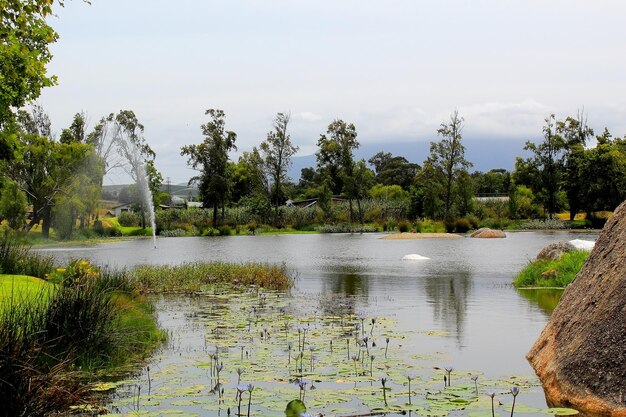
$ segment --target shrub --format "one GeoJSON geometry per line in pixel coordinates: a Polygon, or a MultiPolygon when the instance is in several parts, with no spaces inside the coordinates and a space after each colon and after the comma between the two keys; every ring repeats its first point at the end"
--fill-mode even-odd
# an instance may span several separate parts
{"type": "Polygon", "coordinates": [[[583,251],[578,250],[563,254],[561,258],[554,260],[546,260],[544,259],[531,262],[519,273],[515,279],[514,284],[517,287],[565,287],[573,280],[584,264],[589,255],[589,251],[583,251]]]}
{"type": "Polygon", "coordinates": [[[183,237],[187,235],[186,231],[182,229],[175,229],[171,230],[162,231],[159,236],[166,237],[183,237]]]}
{"type": "Polygon", "coordinates": [[[140,220],[139,215],[135,213],[127,211],[123,212],[122,212],[118,218],[118,221],[121,226],[128,227],[134,227],[139,226],[140,220]]]}
{"type": "Polygon", "coordinates": [[[467,218],[460,218],[455,220],[455,226],[454,224],[455,232],[458,233],[465,233],[469,231],[471,227],[470,222],[467,218]]]}
{"type": "Polygon", "coordinates": [[[448,219],[444,221],[444,225],[446,233],[453,233],[455,230],[455,221],[450,219],[448,219]]]}
{"type": "Polygon", "coordinates": [[[0,239],[0,273],[9,274],[17,274],[26,275],[43,278],[53,270],[53,261],[51,257],[35,253],[30,252],[30,248],[20,243],[14,238],[5,233],[0,239]]]}
{"type": "Polygon", "coordinates": [[[410,226],[408,222],[403,220],[398,223],[398,229],[400,232],[401,233],[405,233],[409,231],[410,227],[410,226]]]}
{"type": "Polygon", "coordinates": [[[557,230],[569,228],[567,222],[556,218],[554,219],[546,219],[542,220],[538,219],[531,220],[527,220],[520,223],[520,229],[529,230],[557,230]]]}
{"type": "Polygon", "coordinates": [[[231,227],[227,225],[223,225],[218,228],[219,234],[221,236],[230,236],[232,231],[231,227]]]}

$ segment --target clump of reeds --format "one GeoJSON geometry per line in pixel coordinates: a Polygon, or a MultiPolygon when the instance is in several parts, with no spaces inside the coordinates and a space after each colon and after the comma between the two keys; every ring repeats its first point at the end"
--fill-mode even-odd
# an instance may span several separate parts
{"type": "Polygon", "coordinates": [[[200,291],[211,285],[255,286],[270,290],[286,290],[292,286],[293,280],[287,273],[285,265],[272,265],[257,263],[193,262],[177,265],[147,266],[141,266],[133,270],[131,274],[132,282],[140,292],[171,292],[190,293],[200,291]]]}

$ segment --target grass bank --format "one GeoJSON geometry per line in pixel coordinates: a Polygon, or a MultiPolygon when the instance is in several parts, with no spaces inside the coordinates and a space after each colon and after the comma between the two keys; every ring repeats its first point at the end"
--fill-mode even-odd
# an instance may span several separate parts
{"type": "Polygon", "coordinates": [[[74,261],[63,268],[53,268],[50,258],[29,252],[27,248],[6,237],[0,241],[0,270],[6,274],[0,275],[0,399],[0,415],[23,416],[44,416],[67,411],[68,407],[87,401],[90,383],[102,377],[124,372],[149,354],[165,340],[165,334],[158,328],[151,305],[132,285],[126,273],[100,269],[83,260],[74,261]],[[39,276],[28,276],[25,271],[36,271],[39,276]]]}
{"type": "Polygon", "coordinates": [[[292,286],[293,280],[288,274],[285,265],[270,265],[259,263],[234,263],[214,262],[208,263],[195,262],[178,265],[146,266],[139,266],[130,273],[131,284],[136,287],[138,291],[146,293],[164,292],[187,293],[199,292],[215,286],[240,287],[256,286],[270,290],[286,290],[292,286]]]}
{"type": "Polygon", "coordinates": [[[514,281],[515,288],[534,287],[564,288],[573,280],[582,267],[589,256],[589,252],[576,250],[565,254],[560,258],[556,260],[538,260],[530,262],[517,276],[514,281]]]}

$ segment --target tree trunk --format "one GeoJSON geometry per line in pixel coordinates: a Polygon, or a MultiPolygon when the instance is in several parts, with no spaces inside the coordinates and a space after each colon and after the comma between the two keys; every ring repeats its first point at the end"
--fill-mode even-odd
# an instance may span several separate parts
{"type": "Polygon", "coordinates": [[[42,238],[47,239],[49,238],[52,216],[52,207],[48,205],[46,205],[43,209],[42,218],[43,222],[42,223],[42,238]]]}
{"type": "Polygon", "coordinates": [[[350,197],[349,202],[349,223],[353,224],[353,207],[352,200],[350,197]]]}
{"type": "Polygon", "coordinates": [[[217,227],[217,222],[218,206],[218,202],[215,200],[213,203],[213,227],[217,227]]]}
{"type": "Polygon", "coordinates": [[[357,204],[359,215],[361,225],[365,224],[364,223],[364,218],[361,205],[360,203],[360,199],[357,199],[357,204]]]}

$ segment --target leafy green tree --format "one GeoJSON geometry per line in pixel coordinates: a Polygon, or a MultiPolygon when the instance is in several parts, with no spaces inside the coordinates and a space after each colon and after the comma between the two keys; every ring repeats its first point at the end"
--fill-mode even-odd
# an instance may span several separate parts
{"type": "Polygon", "coordinates": [[[444,202],[442,198],[444,194],[444,188],[445,178],[444,174],[441,170],[436,168],[427,160],[418,174],[417,179],[416,195],[419,197],[423,216],[435,219],[443,218],[444,214],[444,202]]]}
{"type": "Polygon", "coordinates": [[[189,184],[198,183],[200,196],[205,207],[213,207],[213,224],[217,225],[218,208],[225,205],[231,186],[228,167],[228,152],[236,149],[235,143],[236,137],[235,132],[225,130],[225,115],[222,110],[210,109],[204,113],[212,119],[201,127],[206,139],[199,145],[186,145],[181,148],[181,155],[188,156],[188,165],[195,169],[200,170],[200,175],[192,177],[189,184]]]}
{"type": "Polygon", "coordinates": [[[291,158],[298,152],[298,147],[292,144],[288,130],[288,126],[290,119],[289,113],[278,113],[274,122],[274,130],[268,133],[265,141],[261,143],[260,149],[264,162],[266,172],[271,179],[271,191],[273,203],[274,203],[276,220],[278,220],[278,210],[281,203],[284,199],[284,194],[283,185],[288,180],[287,175],[287,171],[291,165],[291,158]]]}
{"type": "Polygon", "coordinates": [[[82,143],[86,142],[86,115],[83,113],[76,113],[69,128],[63,129],[59,140],[61,143],[65,143],[76,142],[82,143]]]}
{"type": "Polygon", "coordinates": [[[327,129],[327,133],[320,135],[317,145],[319,149],[316,154],[318,170],[328,181],[334,195],[340,195],[343,191],[343,179],[346,175],[350,176],[354,167],[353,151],[360,146],[356,138],[357,134],[354,124],[347,124],[343,120],[337,119],[330,123],[327,129]]]}
{"type": "Polygon", "coordinates": [[[408,192],[403,189],[400,185],[384,185],[379,183],[373,186],[370,190],[370,195],[372,199],[379,200],[389,201],[394,202],[403,202],[408,200],[410,196],[408,192]]]}
{"type": "Polygon", "coordinates": [[[38,98],[42,89],[56,84],[56,77],[48,75],[46,67],[53,57],[48,47],[58,39],[58,35],[48,24],[47,19],[53,12],[53,0],[0,0],[0,81],[0,130],[4,131],[14,116],[11,109],[23,107],[27,103],[38,98]]]}
{"type": "Polygon", "coordinates": [[[471,176],[472,177],[475,194],[480,195],[508,195],[510,190],[511,174],[507,169],[492,169],[487,172],[483,172],[477,171],[472,173],[471,176]]]}
{"type": "MultiPolygon", "coordinates": [[[[364,216],[361,204],[361,200],[367,197],[372,184],[374,183],[374,174],[372,170],[367,167],[365,160],[362,159],[355,164],[350,176],[346,175],[344,178],[344,192],[350,201],[355,200],[357,204],[357,208],[359,215],[359,221],[362,225],[364,222],[364,216]]],[[[352,211],[352,207],[350,207],[350,211],[352,211]]]]}
{"type": "Polygon", "coordinates": [[[318,171],[327,179],[332,191],[335,195],[343,192],[345,196],[349,199],[349,207],[350,221],[353,222],[353,208],[352,204],[355,187],[350,185],[346,189],[345,185],[346,181],[350,182],[354,182],[354,172],[355,164],[352,152],[360,146],[356,139],[357,135],[356,129],[353,124],[347,124],[342,120],[336,119],[328,126],[326,135],[320,135],[317,145],[319,149],[316,154],[318,167],[318,171]]]}
{"type": "Polygon", "coordinates": [[[48,238],[52,219],[52,210],[61,195],[71,193],[72,179],[81,168],[93,149],[89,145],[77,143],[63,144],[52,141],[46,137],[20,132],[18,136],[18,150],[16,159],[9,164],[4,162],[2,169],[5,175],[18,183],[27,196],[29,202],[33,207],[33,218],[25,227],[26,233],[36,224],[42,221],[42,237],[48,238]]]}
{"type": "Polygon", "coordinates": [[[537,198],[543,205],[546,212],[551,215],[559,211],[558,194],[561,188],[561,183],[564,173],[565,142],[557,129],[557,122],[554,114],[551,115],[545,119],[545,124],[543,128],[543,142],[536,144],[527,140],[524,149],[532,152],[533,156],[525,160],[519,162],[520,167],[525,167],[527,177],[526,182],[520,182],[520,174],[516,180],[516,184],[530,186],[533,190],[537,198]]]}
{"type": "Polygon", "coordinates": [[[589,215],[596,211],[612,211],[622,202],[626,199],[626,138],[613,138],[606,128],[603,133],[597,137],[597,147],[585,151],[581,176],[588,180],[582,199],[582,206],[585,212],[589,215]]]}
{"type": "MultiPolygon", "coordinates": [[[[442,179],[441,187],[443,207],[443,215],[446,220],[453,216],[453,212],[455,199],[456,184],[461,174],[473,165],[464,158],[465,148],[461,142],[463,125],[463,118],[459,116],[458,111],[455,110],[450,117],[450,122],[443,122],[437,132],[441,139],[439,142],[431,142],[430,147],[430,155],[425,163],[429,165],[430,169],[435,170],[439,174],[434,176],[433,180],[442,179]]],[[[430,191],[435,191],[432,187],[430,191]]]]}
{"type": "Polygon", "coordinates": [[[570,220],[574,220],[574,218],[582,206],[585,191],[588,187],[589,178],[584,175],[585,147],[588,141],[594,134],[593,130],[587,126],[587,120],[583,113],[579,112],[576,118],[571,117],[567,117],[565,121],[558,121],[555,128],[563,140],[565,151],[563,158],[563,187],[566,193],[570,212],[570,220]]]}
{"type": "Polygon", "coordinates": [[[380,151],[367,161],[374,167],[376,175],[376,181],[381,184],[386,185],[400,185],[404,190],[408,190],[415,181],[415,177],[420,168],[418,164],[409,163],[407,159],[401,156],[394,156],[390,153],[380,151]]]}
{"type": "Polygon", "coordinates": [[[0,215],[6,219],[10,228],[17,231],[21,229],[24,226],[27,203],[26,195],[24,193],[14,181],[7,181],[4,185],[0,199],[0,215]]]}

